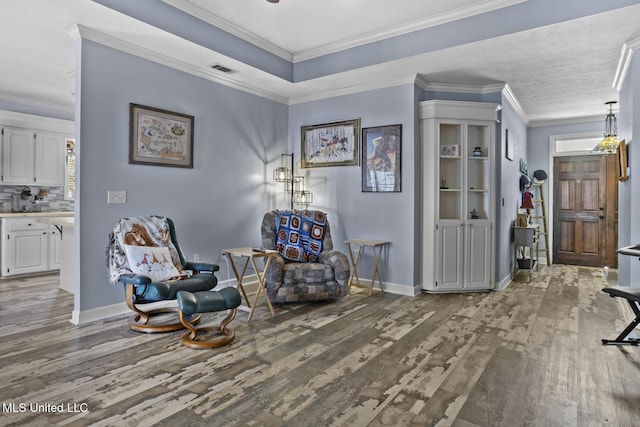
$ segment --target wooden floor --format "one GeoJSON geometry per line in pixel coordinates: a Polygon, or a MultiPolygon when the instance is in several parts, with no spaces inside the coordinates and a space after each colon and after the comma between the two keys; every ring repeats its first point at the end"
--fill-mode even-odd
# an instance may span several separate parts
{"type": "MultiPolygon", "coordinates": [[[[544,267],[531,283],[513,282],[505,291],[473,294],[422,295],[414,298],[376,292],[369,298],[362,289],[337,302],[276,307],[277,317],[271,317],[263,301],[249,325],[246,312],[240,312],[233,324],[237,339],[229,346],[212,350],[194,350],[179,345],[179,333],[148,335],[129,331],[123,317],[76,327],[69,322],[73,296],[57,289],[57,276],[0,281],[0,379],[1,425],[200,426],[640,426],[640,347],[601,346],[600,338],[614,338],[626,326],[619,302],[600,291],[608,283],[601,270],[567,266],[544,267]]],[[[617,282],[613,271],[608,281],[617,282]]]]}

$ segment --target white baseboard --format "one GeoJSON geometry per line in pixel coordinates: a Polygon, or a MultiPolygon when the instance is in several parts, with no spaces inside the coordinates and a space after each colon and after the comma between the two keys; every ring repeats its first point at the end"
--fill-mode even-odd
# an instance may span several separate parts
{"type": "Polygon", "coordinates": [[[504,278],[497,283],[494,289],[494,290],[499,291],[505,290],[510,284],[512,281],[512,273],[508,273],[504,278]]]}
{"type": "MultiPolygon", "coordinates": [[[[133,315],[134,314],[127,306],[125,302],[110,305],[87,310],[73,310],[70,322],[76,325],[80,325],[113,317],[129,314],[133,315]]],[[[174,307],[178,305],[175,300],[171,301],[161,301],[156,303],[144,304],[145,310],[168,307],[174,307]]]]}
{"type": "MultiPolygon", "coordinates": [[[[383,288],[384,292],[401,295],[413,297],[419,295],[421,291],[420,287],[402,285],[388,282],[383,282],[383,288]]],[[[371,282],[371,279],[364,279],[360,278],[360,283],[364,285],[369,286],[371,282]]],[[[376,281],[373,288],[375,290],[380,290],[380,284],[376,281]]]]}

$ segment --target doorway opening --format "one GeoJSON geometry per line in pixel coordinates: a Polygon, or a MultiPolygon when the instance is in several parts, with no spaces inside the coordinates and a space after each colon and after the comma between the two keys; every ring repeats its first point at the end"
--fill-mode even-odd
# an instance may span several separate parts
{"type": "Polygon", "coordinates": [[[552,171],[553,199],[551,216],[552,234],[552,254],[555,263],[601,267],[617,268],[616,248],[617,244],[618,217],[617,156],[613,155],[591,154],[591,150],[601,139],[601,135],[581,135],[573,136],[552,137],[553,165],[552,171]]]}

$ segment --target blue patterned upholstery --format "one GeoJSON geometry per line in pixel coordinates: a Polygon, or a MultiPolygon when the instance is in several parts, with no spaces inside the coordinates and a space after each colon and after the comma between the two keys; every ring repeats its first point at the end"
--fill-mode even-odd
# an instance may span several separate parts
{"type": "MultiPolygon", "coordinates": [[[[347,285],[350,273],[349,263],[346,255],[333,249],[328,220],[325,226],[325,234],[318,262],[299,262],[287,260],[279,255],[273,259],[267,272],[265,281],[267,293],[271,301],[275,303],[294,302],[337,299],[347,294],[347,285]]],[[[262,245],[265,249],[276,249],[277,238],[276,211],[272,211],[265,214],[261,227],[262,245]]]]}

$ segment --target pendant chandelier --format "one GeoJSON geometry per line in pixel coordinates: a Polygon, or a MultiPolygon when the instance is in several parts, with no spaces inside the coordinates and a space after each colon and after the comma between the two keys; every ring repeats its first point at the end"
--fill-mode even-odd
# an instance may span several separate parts
{"type": "Polygon", "coordinates": [[[592,151],[593,153],[610,154],[616,154],[620,141],[617,135],[617,119],[615,115],[612,111],[613,105],[617,103],[616,101],[610,101],[605,104],[609,106],[609,112],[605,119],[605,126],[604,139],[597,144],[592,151]]]}

